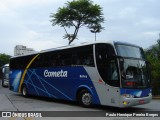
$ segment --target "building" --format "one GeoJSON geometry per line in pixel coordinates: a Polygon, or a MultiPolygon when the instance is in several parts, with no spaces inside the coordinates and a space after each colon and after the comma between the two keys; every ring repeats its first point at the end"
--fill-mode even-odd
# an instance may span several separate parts
{"type": "Polygon", "coordinates": [[[26,46],[20,45],[16,45],[14,49],[14,56],[18,56],[23,55],[34,53],[37,52],[35,50],[31,48],[27,48],[26,46]]]}

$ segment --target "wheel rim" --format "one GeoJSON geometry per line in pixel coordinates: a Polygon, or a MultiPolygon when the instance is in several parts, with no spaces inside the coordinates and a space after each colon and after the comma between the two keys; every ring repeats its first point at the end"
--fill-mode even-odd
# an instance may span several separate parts
{"type": "Polygon", "coordinates": [[[26,92],[26,87],[23,87],[22,93],[24,97],[25,95],[26,97],[27,90],[26,92]]]}
{"type": "Polygon", "coordinates": [[[90,93],[84,93],[82,96],[82,100],[83,104],[87,106],[91,104],[92,100],[92,97],[90,93]]]}

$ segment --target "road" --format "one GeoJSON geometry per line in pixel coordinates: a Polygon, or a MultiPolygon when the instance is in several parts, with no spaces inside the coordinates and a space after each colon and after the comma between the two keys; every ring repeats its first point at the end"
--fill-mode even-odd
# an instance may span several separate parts
{"type": "MultiPolygon", "coordinates": [[[[88,116],[89,117],[85,117],[86,120],[95,120],[99,119],[104,120],[108,119],[115,120],[132,120],[136,119],[140,120],[144,119],[144,120],[148,119],[148,120],[152,119],[159,120],[160,118],[160,117],[151,118],[149,117],[123,117],[125,116],[119,117],[107,117],[103,116],[104,114],[101,115],[101,113],[109,113],[107,114],[115,116],[114,115],[113,113],[121,113],[119,114],[128,113],[126,114],[138,112],[140,113],[146,111],[144,112],[156,111],[160,111],[160,100],[152,100],[152,102],[148,104],[134,107],[122,109],[114,108],[115,107],[99,106],[94,106],[91,108],[84,108],[73,102],[63,101],[53,99],[38,97],[34,97],[24,98],[21,94],[10,91],[8,88],[3,88],[0,84],[0,110],[1,112],[6,111],[15,111],[20,112],[27,111],[31,112],[37,111],[35,112],[42,111],[49,111],[44,113],[46,114],[47,113],[52,116],[56,115],[59,117],[54,117],[57,120],[66,120],[64,119],[71,120],[81,120],[80,115],[76,115],[79,114],[80,114],[88,116]],[[65,117],[65,114],[71,115],[73,117],[65,117]],[[93,117],[97,114],[98,117],[93,117]],[[57,112],[59,111],[64,111],[62,112],[57,112]],[[67,111],[67,113],[63,112],[66,111],[67,111]],[[62,113],[62,118],[61,116],[62,113]],[[90,115],[91,113],[91,117],[90,115]]],[[[42,118],[26,118],[22,116],[23,117],[15,118],[0,118],[0,120],[43,120],[44,118],[48,120],[53,120],[53,117],[47,117],[46,116],[42,118]]]]}

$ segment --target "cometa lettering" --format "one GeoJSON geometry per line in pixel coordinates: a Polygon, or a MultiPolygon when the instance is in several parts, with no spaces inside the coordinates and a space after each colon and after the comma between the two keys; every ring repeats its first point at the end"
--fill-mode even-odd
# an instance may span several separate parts
{"type": "Polygon", "coordinates": [[[45,70],[44,73],[44,77],[67,77],[68,71],[62,71],[64,70],[56,71],[51,71],[45,70]]]}

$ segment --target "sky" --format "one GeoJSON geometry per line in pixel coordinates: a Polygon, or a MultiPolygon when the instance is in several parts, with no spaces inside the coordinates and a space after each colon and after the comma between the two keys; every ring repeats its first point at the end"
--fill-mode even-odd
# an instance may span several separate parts
{"type": "MultiPolygon", "coordinates": [[[[38,51],[68,45],[68,40],[63,38],[65,32],[63,28],[59,26],[52,26],[51,19],[50,17],[51,13],[56,13],[59,7],[63,7],[67,1],[72,1],[70,0],[0,0],[0,53],[3,53],[14,56],[14,47],[17,45],[23,45],[38,51]]],[[[146,49],[150,47],[151,45],[156,44],[157,39],[159,39],[160,27],[160,0],[91,0],[96,4],[100,5],[103,9],[103,15],[105,19],[104,23],[102,25],[105,29],[101,32],[97,34],[97,41],[105,41],[110,40],[127,42],[138,45],[146,49]]],[[[90,30],[82,26],[78,34],[78,38],[71,44],[76,44],[86,42],[94,42],[95,38],[94,39],[94,34],[89,31],[90,30]]],[[[73,32],[70,30],[71,34],[73,32]]]]}

